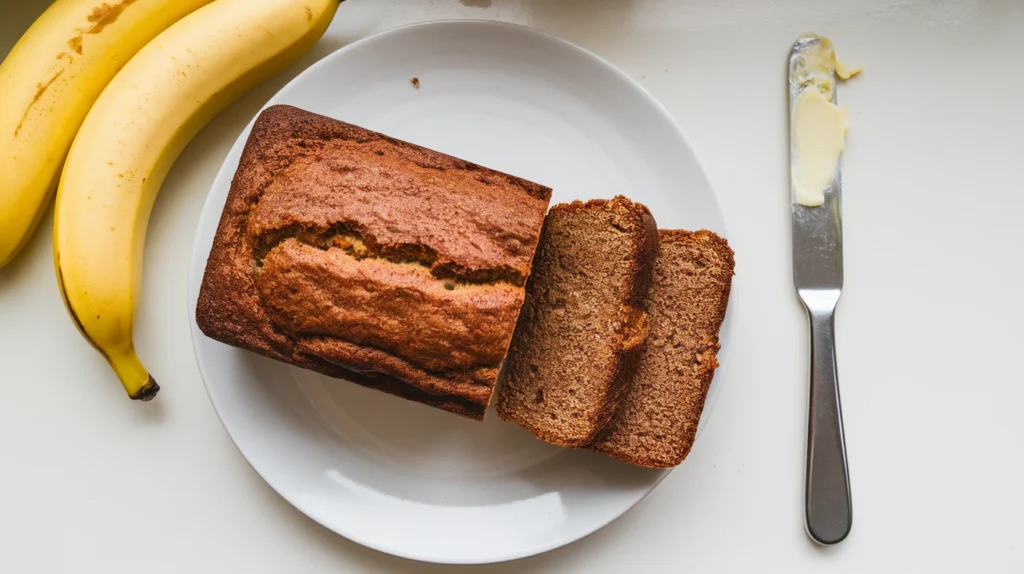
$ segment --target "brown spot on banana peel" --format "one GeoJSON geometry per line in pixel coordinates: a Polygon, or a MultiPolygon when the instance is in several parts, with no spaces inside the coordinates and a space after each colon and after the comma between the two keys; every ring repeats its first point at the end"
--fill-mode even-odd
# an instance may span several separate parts
{"type": "Polygon", "coordinates": [[[39,101],[44,94],[55,81],[64,73],[65,69],[60,69],[44,84],[37,84],[37,91],[32,100],[27,107],[21,119],[14,130],[14,137],[17,138],[30,111],[39,101]]]}
{"type": "Polygon", "coordinates": [[[134,3],[137,0],[123,0],[111,6],[105,2],[94,8],[88,19],[94,25],[85,33],[93,34],[101,32],[106,26],[116,21],[125,8],[134,3]]]}
{"type": "Polygon", "coordinates": [[[312,11],[310,7],[308,6],[304,6],[307,18],[307,21],[312,21],[314,16],[312,11]]]}
{"type": "Polygon", "coordinates": [[[92,25],[87,30],[79,31],[78,35],[68,40],[67,45],[79,55],[83,54],[83,37],[88,34],[98,34],[107,26],[115,22],[121,14],[129,5],[133,4],[136,0],[123,0],[114,4],[109,4],[105,2],[95,7],[87,18],[92,25]]]}
{"type": "MultiPolygon", "coordinates": [[[[137,0],[123,0],[114,4],[103,3],[95,7],[87,18],[91,25],[86,31],[80,31],[78,35],[68,40],[67,44],[71,50],[80,55],[83,53],[83,37],[88,34],[98,34],[107,26],[115,22],[126,8],[137,0]]],[[[21,129],[32,108],[40,99],[46,91],[63,73],[65,69],[60,69],[46,84],[37,84],[37,92],[25,111],[14,131],[14,137],[18,137],[21,129]]],[[[61,52],[56,56],[56,60],[61,60],[67,55],[69,63],[73,61],[72,57],[65,52],[61,52]]]]}

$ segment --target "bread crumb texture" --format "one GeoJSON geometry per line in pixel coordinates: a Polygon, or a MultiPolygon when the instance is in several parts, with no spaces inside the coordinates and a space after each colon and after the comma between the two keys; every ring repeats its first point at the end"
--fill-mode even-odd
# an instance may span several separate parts
{"type": "Polygon", "coordinates": [[[718,365],[719,333],[726,312],[735,264],[733,252],[726,240],[708,231],[661,230],[660,235],[660,250],[655,263],[651,287],[646,303],[650,324],[650,334],[630,384],[625,400],[613,419],[589,448],[637,465],[660,468],[678,465],[690,452],[711,381],[718,365]]]}
{"type": "Polygon", "coordinates": [[[519,424],[547,442],[565,446],[580,446],[589,442],[611,417],[625,393],[625,375],[632,370],[647,335],[647,318],[642,306],[649,285],[652,263],[657,247],[656,223],[647,208],[620,196],[613,199],[555,205],[546,219],[508,361],[508,374],[495,406],[500,417],[519,424]]]}

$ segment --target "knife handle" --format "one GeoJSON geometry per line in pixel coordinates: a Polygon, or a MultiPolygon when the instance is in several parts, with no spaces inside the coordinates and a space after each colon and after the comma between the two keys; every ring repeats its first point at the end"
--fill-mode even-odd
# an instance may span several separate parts
{"type": "Polygon", "coordinates": [[[805,507],[805,526],[810,537],[820,544],[835,544],[846,538],[852,526],[852,507],[836,364],[834,318],[834,307],[827,311],[808,309],[811,340],[810,389],[807,453],[805,507]]]}

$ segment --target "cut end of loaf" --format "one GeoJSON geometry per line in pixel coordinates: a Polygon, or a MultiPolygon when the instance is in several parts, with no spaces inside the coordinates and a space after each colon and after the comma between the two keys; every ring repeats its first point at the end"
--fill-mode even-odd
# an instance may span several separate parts
{"type": "Polygon", "coordinates": [[[646,207],[619,196],[611,200],[596,200],[555,205],[547,215],[527,291],[527,297],[513,339],[506,382],[499,394],[496,409],[500,418],[519,424],[543,440],[560,446],[579,447],[589,443],[611,418],[625,394],[625,377],[632,369],[647,336],[647,319],[641,305],[650,283],[651,264],[657,249],[656,223],[646,207]]]}

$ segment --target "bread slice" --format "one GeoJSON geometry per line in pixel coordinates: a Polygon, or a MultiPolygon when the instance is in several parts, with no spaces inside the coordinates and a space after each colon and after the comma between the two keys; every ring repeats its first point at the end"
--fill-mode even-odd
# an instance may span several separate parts
{"type": "Polygon", "coordinates": [[[206,267],[196,310],[197,325],[209,337],[234,346],[480,420],[489,404],[525,295],[525,285],[550,199],[549,188],[353,125],[289,106],[270,106],[258,116],[240,159],[206,267]]]}
{"type": "Polygon", "coordinates": [[[646,207],[619,195],[613,199],[555,205],[547,214],[527,287],[527,297],[518,322],[507,361],[507,378],[499,392],[496,407],[499,418],[517,423],[541,439],[557,445],[577,447],[590,442],[615,413],[626,391],[626,382],[635,365],[647,333],[647,322],[642,306],[648,290],[658,240],[655,220],[646,207]]]}
{"type": "Polygon", "coordinates": [[[608,425],[588,448],[637,465],[658,468],[672,467],[683,461],[691,449],[709,387],[718,364],[716,355],[720,347],[718,337],[727,307],[734,267],[734,256],[725,239],[707,231],[661,230],[660,247],[646,304],[650,325],[650,334],[622,406],[608,425]]]}

